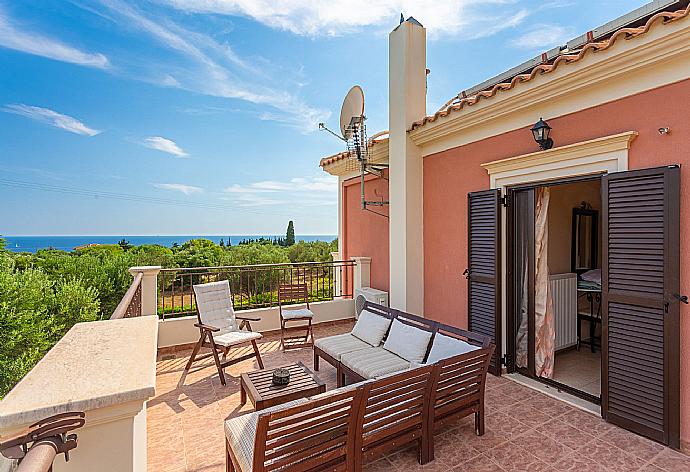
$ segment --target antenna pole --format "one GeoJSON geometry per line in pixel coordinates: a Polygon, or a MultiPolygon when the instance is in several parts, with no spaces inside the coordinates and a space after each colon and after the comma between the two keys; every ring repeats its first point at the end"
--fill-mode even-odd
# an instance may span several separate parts
{"type": "Polygon", "coordinates": [[[318,126],[320,130],[325,131],[326,131],[334,136],[339,139],[343,141],[347,141],[347,140],[339,135],[328,128],[326,127],[324,123],[319,123],[318,126]]]}
{"type": "Polygon", "coordinates": [[[367,208],[367,202],[365,196],[365,175],[366,165],[364,161],[360,161],[361,169],[361,204],[362,210],[366,210],[367,208]]]}

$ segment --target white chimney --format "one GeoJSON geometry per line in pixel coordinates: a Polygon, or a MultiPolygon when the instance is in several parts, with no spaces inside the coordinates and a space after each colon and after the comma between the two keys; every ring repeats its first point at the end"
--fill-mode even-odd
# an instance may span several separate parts
{"type": "Polygon", "coordinates": [[[408,137],[407,131],[413,122],[426,116],[426,29],[413,18],[408,18],[389,34],[389,172],[390,226],[389,230],[390,246],[390,303],[392,307],[422,315],[424,304],[423,215],[423,169],[421,151],[408,137]]]}

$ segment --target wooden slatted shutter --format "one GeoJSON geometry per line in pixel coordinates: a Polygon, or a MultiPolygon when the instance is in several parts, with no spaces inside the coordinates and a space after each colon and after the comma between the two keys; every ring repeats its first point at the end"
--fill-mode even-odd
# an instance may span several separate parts
{"type": "Polygon", "coordinates": [[[489,336],[496,345],[496,350],[491,361],[490,372],[500,376],[501,338],[501,293],[500,252],[500,189],[468,193],[468,308],[469,330],[489,336]]]}
{"type": "Polygon", "coordinates": [[[602,414],[610,422],[674,447],[679,447],[679,302],[679,167],[667,167],[609,174],[603,178],[602,194],[602,281],[603,351],[602,368],[602,414]]]}

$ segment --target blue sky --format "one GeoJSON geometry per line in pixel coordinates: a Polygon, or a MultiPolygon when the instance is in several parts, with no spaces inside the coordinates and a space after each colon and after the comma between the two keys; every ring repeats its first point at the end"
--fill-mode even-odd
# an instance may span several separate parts
{"type": "Polygon", "coordinates": [[[553,0],[412,0],[300,2],[285,0],[73,0],[0,0],[0,199],[3,203],[0,234],[282,234],[289,219],[295,220],[297,234],[336,234],[336,182],[318,169],[318,158],[343,150],[340,141],[316,128],[322,120],[336,130],[340,101],[351,85],[358,83],[365,89],[369,132],[387,128],[387,34],[397,23],[400,11],[414,16],[428,28],[428,112],[433,112],[454,94],[644,4],[633,0],[583,1],[553,0]]]}

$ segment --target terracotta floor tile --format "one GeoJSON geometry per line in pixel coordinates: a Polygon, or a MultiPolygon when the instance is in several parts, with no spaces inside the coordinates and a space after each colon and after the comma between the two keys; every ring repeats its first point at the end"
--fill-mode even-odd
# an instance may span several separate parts
{"type": "Polygon", "coordinates": [[[484,435],[478,437],[474,432],[473,425],[454,430],[454,434],[458,436],[459,440],[464,442],[480,452],[484,452],[508,442],[513,436],[511,432],[499,431],[497,432],[492,429],[486,428],[484,435]]]}
{"type": "Polygon", "coordinates": [[[458,436],[452,433],[447,433],[434,436],[435,457],[441,458],[447,464],[452,467],[466,462],[475,457],[479,456],[481,452],[458,438],[458,436]]]}
{"type": "Polygon", "coordinates": [[[572,452],[571,454],[565,456],[553,465],[553,470],[567,472],[571,471],[574,472],[581,472],[585,471],[590,472],[611,472],[606,467],[596,461],[582,455],[577,452],[572,452]]]}
{"type": "Polygon", "coordinates": [[[556,463],[563,457],[568,455],[573,450],[536,431],[532,431],[516,438],[512,443],[519,448],[522,448],[536,457],[541,461],[547,464],[552,465],[556,463]]]}
{"type": "MultiPolygon", "coordinates": [[[[373,472],[394,471],[404,472],[423,471],[522,471],[539,472],[565,470],[587,471],[640,470],[647,472],[690,471],[690,458],[606,423],[599,417],[583,412],[508,379],[488,376],[486,395],[486,430],[483,436],[475,436],[473,415],[448,423],[436,434],[435,461],[423,466],[418,465],[416,448],[406,447],[365,465],[364,470],[373,472]]],[[[254,360],[245,361],[225,369],[227,385],[222,385],[212,358],[196,363],[189,372],[183,371],[191,350],[185,349],[165,353],[157,363],[156,396],[147,403],[148,470],[152,472],[225,471],[225,463],[223,421],[254,410],[251,403],[239,406],[239,378],[242,372],[258,368],[254,360]]],[[[272,334],[264,337],[258,344],[267,369],[299,361],[313,368],[313,352],[308,349],[281,352],[279,335],[272,334]]],[[[314,329],[317,337],[337,334],[351,330],[352,323],[336,323],[314,329]]],[[[336,387],[336,370],[323,360],[318,376],[327,383],[327,391],[336,387]]],[[[244,351],[237,350],[229,355],[238,355],[244,351]]]]}
{"type": "Polygon", "coordinates": [[[555,418],[564,414],[572,410],[573,408],[564,402],[558,400],[543,394],[538,394],[530,397],[523,401],[523,403],[527,404],[551,418],[555,418]]]}
{"type": "Polygon", "coordinates": [[[577,409],[572,409],[560,417],[561,420],[591,435],[598,436],[613,430],[617,429],[617,427],[606,422],[600,417],[600,416],[577,409]]]}
{"type": "Polygon", "coordinates": [[[606,468],[611,470],[630,471],[639,469],[646,464],[646,462],[619,448],[602,441],[596,441],[589,444],[588,446],[577,451],[575,453],[594,461],[606,468]]]}
{"type": "Polygon", "coordinates": [[[524,402],[512,406],[511,408],[505,411],[505,414],[515,419],[529,427],[537,427],[546,423],[552,419],[553,417],[535,408],[524,402]]]}
{"type": "Polygon", "coordinates": [[[384,457],[373,462],[364,464],[363,470],[369,472],[390,472],[394,467],[392,463],[388,459],[384,457]]]}
{"type": "Polygon", "coordinates": [[[599,435],[600,439],[616,446],[646,461],[650,460],[659,454],[664,448],[664,446],[631,432],[618,428],[614,428],[599,435]]]}
{"type": "Polygon", "coordinates": [[[500,467],[500,466],[485,455],[481,455],[467,462],[456,467],[453,471],[474,472],[496,472],[505,470],[500,467]]]}
{"type": "Polygon", "coordinates": [[[668,472],[683,472],[690,471],[690,457],[684,454],[666,448],[651,461],[652,464],[668,472]]]}
{"type": "Polygon", "coordinates": [[[560,418],[556,418],[536,428],[539,432],[552,439],[574,450],[584,447],[592,441],[598,440],[594,436],[576,428],[560,418]]]}

